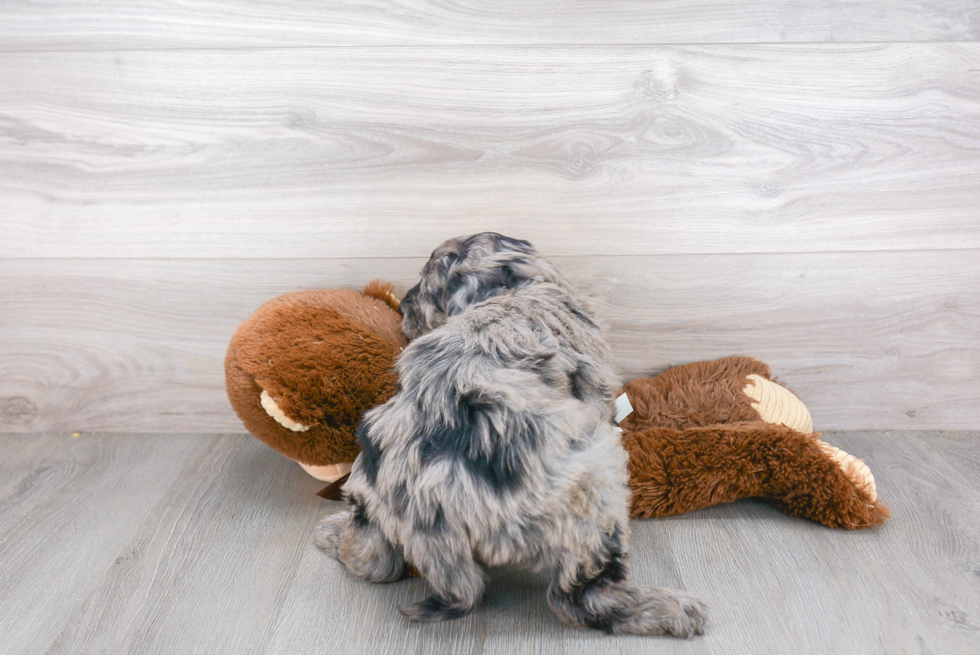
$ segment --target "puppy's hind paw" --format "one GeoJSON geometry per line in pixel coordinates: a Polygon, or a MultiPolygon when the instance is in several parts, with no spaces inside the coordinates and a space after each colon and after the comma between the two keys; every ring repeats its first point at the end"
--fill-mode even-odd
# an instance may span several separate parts
{"type": "Polygon", "coordinates": [[[339,559],[338,548],[340,536],[344,527],[349,519],[349,512],[345,511],[328,516],[320,520],[315,529],[314,540],[314,544],[332,558],[339,559]]]}
{"type": "Polygon", "coordinates": [[[411,621],[420,622],[433,622],[456,619],[466,615],[471,612],[473,608],[457,603],[450,602],[437,595],[433,595],[427,599],[407,607],[398,607],[399,612],[411,621]]]}
{"type": "Polygon", "coordinates": [[[707,612],[708,608],[705,603],[693,597],[681,594],[679,598],[683,610],[687,618],[689,626],[693,632],[687,636],[699,635],[703,634],[705,625],[707,621],[707,612]]]}
{"type": "Polygon", "coordinates": [[[640,602],[631,616],[621,624],[615,627],[615,631],[637,634],[655,635],[664,634],[682,638],[689,638],[703,633],[707,618],[707,605],[697,599],[682,592],[652,587],[641,587],[636,589],[640,602]]]}

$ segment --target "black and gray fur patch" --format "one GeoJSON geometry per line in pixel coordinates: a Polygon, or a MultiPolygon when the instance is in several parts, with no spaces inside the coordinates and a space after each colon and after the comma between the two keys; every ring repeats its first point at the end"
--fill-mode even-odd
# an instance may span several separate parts
{"type": "Polygon", "coordinates": [[[406,608],[398,607],[399,611],[410,620],[421,622],[431,622],[457,619],[467,615],[472,608],[461,607],[453,601],[446,600],[436,594],[421,602],[406,608]]]}
{"type": "Polygon", "coordinates": [[[366,421],[362,421],[357,430],[357,436],[361,451],[357,459],[360,461],[362,469],[371,485],[376,484],[378,472],[381,464],[382,454],[381,450],[377,448],[374,442],[369,435],[369,427],[366,421]]]}
{"type": "Polygon", "coordinates": [[[418,437],[420,461],[423,466],[444,458],[454,463],[459,462],[475,477],[484,482],[498,494],[518,487],[522,483],[523,467],[521,460],[534,445],[535,436],[534,431],[519,425],[506,437],[499,434],[487,414],[498,409],[477,393],[469,392],[460,395],[451,424],[443,424],[418,437]],[[484,435],[489,435],[490,447],[483,443],[484,435]]]}

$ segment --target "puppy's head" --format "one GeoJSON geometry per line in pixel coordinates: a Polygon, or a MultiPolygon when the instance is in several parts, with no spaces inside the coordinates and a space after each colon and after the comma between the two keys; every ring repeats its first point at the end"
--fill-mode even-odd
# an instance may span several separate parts
{"type": "Polygon", "coordinates": [[[409,339],[413,339],[444,324],[448,318],[464,311],[467,307],[511,290],[515,290],[536,282],[564,283],[562,278],[548,261],[541,257],[529,242],[490,232],[451,239],[436,248],[421,272],[421,281],[407,293],[399,305],[403,317],[402,330],[409,339]]]}

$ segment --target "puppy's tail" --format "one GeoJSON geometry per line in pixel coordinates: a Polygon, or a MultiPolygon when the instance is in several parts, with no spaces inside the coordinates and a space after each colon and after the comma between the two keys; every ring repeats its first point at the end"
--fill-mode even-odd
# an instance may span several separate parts
{"type": "Polygon", "coordinates": [[[576,584],[564,591],[555,583],[549,591],[549,605],[562,621],[576,627],[597,629],[612,634],[668,635],[684,638],[703,633],[707,608],[702,602],[682,592],[652,587],[637,587],[624,580],[614,582],[597,579],[576,584]]]}

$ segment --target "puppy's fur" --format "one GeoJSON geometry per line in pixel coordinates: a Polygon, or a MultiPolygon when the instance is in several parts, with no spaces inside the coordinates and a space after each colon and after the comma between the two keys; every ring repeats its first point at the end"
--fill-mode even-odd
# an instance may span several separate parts
{"type": "Polygon", "coordinates": [[[484,591],[485,566],[515,566],[549,570],[554,575],[547,594],[550,607],[565,623],[614,633],[667,634],[688,637],[703,630],[704,605],[680,592],[631,585],[626,579],[628,504],[626,456],[613,422],[615,393],[619,387],[601,331],[568,282],[529,243],[489,232],[448,241],[434,251],[418,284],[402,300],[403,331],[412,340],[398,361],[399,390],[387,403],[367,413],[358,431],[361,449],[346,486],[348,509],[325,519],[317,528],[317,543],[357,576],[378,583],[400,578],[406,559],[423,574],[436,593],[429,598],[400,611],[411,620],[433,621],[463,616],[476,606],[484,591]]]}

